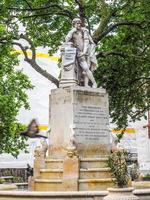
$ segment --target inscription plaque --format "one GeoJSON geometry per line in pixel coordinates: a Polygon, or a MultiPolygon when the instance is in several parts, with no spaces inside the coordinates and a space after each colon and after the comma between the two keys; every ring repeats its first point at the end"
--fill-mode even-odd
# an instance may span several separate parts
{"type": "Polygon", "coordinates": [[[94,106],[88,106],[82,105],[76,104],[78,105],[74,105],[74,120],[73,122],[76,128],[75,129],[75,136],[76,140],[80,143],[97,144],[106,144],[108,143],[109,127],[108,129],[109,123],[108,111],[106,107],[94,106]]]}

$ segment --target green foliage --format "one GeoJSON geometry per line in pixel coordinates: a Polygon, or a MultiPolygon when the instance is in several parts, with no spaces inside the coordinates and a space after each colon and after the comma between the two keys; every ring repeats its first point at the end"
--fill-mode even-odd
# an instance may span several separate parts
{"type": "Polygon", "coordinates": [[[24,125],[23,127],[19,122],[18,124],[16,117],[21,107],[25,107],[27,110],[29,107],[27,100],[28,96],[27,98],[26,90],[32,88],[32,86],[26,75],[23,74],[22,71],[16,70],[15,67],[18,63],[18,61],[11,45],[5,46],[2,45],[4,44],[0,44],[0,154],[6,152],[4,153],[9,153],[13,155],[13,156],[17,156],[19,152],[19,150],[23,150],[26,146],[25,141],[25,139],[19,136],[19,132],[24,129],[24,125]]]}
{"type": "Polygon", "coordinates": [[[6,42],[7,44],[11,42],[13,38],[20,39],[20,26],[24,26],[27,35],[33,42],[35,48],[39,46],[48,47],[50,55],[56,51],[64,40],[66,34],[71,27],[71,22],[74,17],[81,17],[82,21],[84,21],[97,45],[97,55],[99,66],[95,72],[95,76],[98,84],[104,87],[109,93],[110,111],[110,116],[113,123],[116,123],[118,128],[124,128],[128,125],[128,121],[140,120],[141,117],[145,116],[146,111],[150,108],[150,42],[149,38],[150,34],[150,13],[149,0],[138,0],[136,1],[126,0],[111,1],[110,5],[104,0],[96,0],[92,1],[88,0],[54,0],[35,0],[31,1],[17,0],[4,0],[0,2],[0,9],[1,13],[0,20],[0,44],[2,40],[2,35],[7,36],[6,42]]]}
{"type": "Polygon", "coordinates": [[[138,165],[136,163],[132,163],[134,164],[128,166],[128,170],[132,181],[133,181],[137,179],[138,179],[138,178],[140,174],[138,165]]]}
{"type": "Polygon", "coordinates": [[[150,181],[150,174],[147,174],[143,176],[143,180],[147,180],[150,181]]]}
{"type": "Polygon", "coordinates": [[[6,181],[4,179],[0,177],[0,184],[2,184],[6,181]]]}
{"type": "Polygon", "coordinates": [[[127,164],[128,154],[126,151],[122,150],[123,151],[116,151],[111,154],[110,155],[108,159],[108,167],[110,167],[112,174],[113,178],[115,178],[115,181],[114,181],[117,185],[117,186],[121,188],[126,187],[127,187],[129,179],[128,170],[127,164]]]}
{"type": "MultiPolygon", "coordinates": [[[[98,47],[98,51],[103,52],[99,54],[99,64],[100,66],[96,72],[95,75],[99,84],[104,86],[107,90],[109,94],[110,102],[110,114],[112,121],[117,124],[119,128],[123,128],[127,126],[129,120],[134,121],[140,119],[150,107],[150,55],[149,42],[148,38],[150,34],[150,21],[147,17],[148,14],[150,17],[150,10],[143,1],[129,1],[125,8],[121,10],[118,9],[117,14],[113,19],[113,23],[126,22],[139,22],[139,25],[123,26],[119,26],[103,39],[101,43],[98,47]]],[[[122,2],[126,2],[128,1],[122,1],[122,2]]]]}

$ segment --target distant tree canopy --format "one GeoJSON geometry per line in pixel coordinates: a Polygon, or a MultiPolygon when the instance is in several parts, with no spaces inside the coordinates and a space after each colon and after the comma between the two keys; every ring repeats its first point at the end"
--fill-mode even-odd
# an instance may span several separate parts
{"type": "Polygon", "coordinates": [[[22,49],[26,60],[32,67],[46,78],[54,83],[58,86],[58,80],[39,66],[36,61],[36,47],[40,46],[49,47],[49,53],[51,54],[57,51],[58,48],[64,40],[66,34],[71,27],[71,22],[74,17],[80,17],[83,22],[89,30],[92,37],[97,46],[97,57],[99,64],[99,68],[95,71],[95,75],[98,85],[105,87],[109,94],[110,110],[110,116],[113,122],[117,124],[118,128],[123,128],[127,126],[129,119],[132,120],[140,119],[150,107],[150,21],[150,11],[149,0],[112,0],[108,1],[104,0],[22,0],[3,0],[0,4],[1,15],[0,22],[1,26],[4,26],[6,31],[5,34],[0,36],[0,43],[2,48],[6,48],[7,45],[16,44],[22,49]],[[27,48],[18,41],[21,38],[28,41],[32,55],[31,59],[27,56],[27,48]],[[24,26],[25,30],[22,34],[19,30],[20,25],[24,26]]]}
{"type": "MultiPolygon", "coordinates": [[[[16,59],[17,55],[12,51],[12,45],[8,43],[7,45],[6,45],[2,43],[0,45],[0,154],[5,152],[6,153],[10,153],[15,156],[17,156],[20,150],[24,149],[26,145],[25,144],[25,140],[22,136],[21,138],[18,133],[23,129],[23,125],[22,125],[17,121],[16,117],[20,108],[23,106],[26,108],[30,108],[29,107],[27,100],[26,90],[32,88],[32,86],[26,75],[25,75],[14,67],[18,65],[18,60],[16,59]]],[[[7,31],[4,25],[0,24],[0,38],[6,37],[7,31]]]]}

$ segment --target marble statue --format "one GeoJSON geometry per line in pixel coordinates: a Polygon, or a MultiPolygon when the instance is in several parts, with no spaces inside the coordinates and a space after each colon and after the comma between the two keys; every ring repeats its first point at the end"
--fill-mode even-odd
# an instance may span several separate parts
{"type": "Polygon", "coordinates": [[[85,27],[82,26],[82,23],[80,19],[79,18],[75,18],[72,22],[73,28],[70,30],[65,39],[65,45],[70,47],[71,48],[66,48],[66,52],[67,58],[63,60],[63,64],[65,68],[65,70],[69,70],[73,63],[75,63],[76,68],[80,68],[82,76],[84,77],[84,85],[85,87],[89,87],[89,80],[91,81],[92,85],[93,88],[97,88],[97,85],[93,75],[92,72],[94,70],[97,68],[97,62],[95,54],[95,45],[88,31],[85,27]]]}

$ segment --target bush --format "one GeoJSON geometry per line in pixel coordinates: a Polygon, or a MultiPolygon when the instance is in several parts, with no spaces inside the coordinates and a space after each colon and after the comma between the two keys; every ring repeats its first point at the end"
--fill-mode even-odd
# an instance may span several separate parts
{"type": "Polygon", "coordinates": [[[139,169],[137,164],[135,163],[134,163],[130,165],[129,164],[128,169],[132,182],[133,181],[135,180],[138,179],[140,172],[139,174],[139,169]]]}
{"type": "Polygon", "coordinates": [[[3,178],[0,178],[0,184],[3,184],[5,181],[3,178]]]}
{"type": "Polygon", "coordinates": [[[110,154],[109,158],[108,159],[108,167],[110,167],[112,173],[112,177],[115,178],[115,181],[114,181],[117,185],[118,187],[122,188],[127,186],[128,185],[129,177],[130,179],[128,172],[127,162],[128,158],[128,153],[126,151],[122,150],[120,151],[116,151],[110,154]]]}
{"type": "Polygon", "coordinates": [[[147,180],[150,181],[150,174],[145,174],[147,175],[143,176],[143,180],[147,180]]]}

